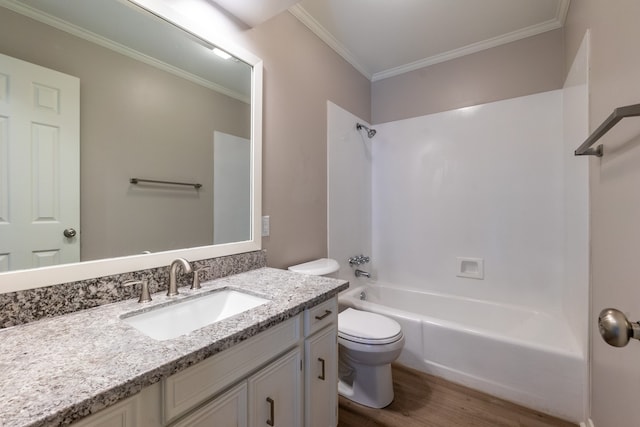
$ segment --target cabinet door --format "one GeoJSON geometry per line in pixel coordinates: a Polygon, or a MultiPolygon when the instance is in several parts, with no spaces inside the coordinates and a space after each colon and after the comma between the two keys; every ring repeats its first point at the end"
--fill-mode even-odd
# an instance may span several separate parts
{"type": "Polygon", "coordinates": [[[296,348],[258,372],[248,379],[249,393],[249,425],[253,427],[299,427],[302,423],[302,362],[300,349],[296,348]]]}
{"type": "Polygon", "coordinates": [[[138,426],[138,407],[137,396],[134,396],[105,409],[97,413],[85,418],[74,424],[74,427],[134,427],[138,426]]]}
{"type": "Polygon", "coordinates": [[[232,386],[272,360],[287,349],[299,343],[301,335],[301,316],[296,316],[253,337],[167,378],[163,382],[163,401],[164,419],[167,424],[172,422],[225,389],[232,386]]]}
{"type": "Polygon", "coordinates": [[[247,386],[245,381],[240,384],[178,422],[173,427],[247,427],[247,386]]]}
{"type": "Polygon", "coordinates": [[[125,399],[94,414],[88,416],[74,423],[72,427],[156,427],[162,424],[161,417],[161,392],[160,383],[142,389],[138,394],[125,399]]]}
{"type": "Polygon", "coordinates": [[[337,386],[338,382],[337,371],[337,327],[333,325],[312,336],[305,341],[305,427],[337,427],[337,386]]]}

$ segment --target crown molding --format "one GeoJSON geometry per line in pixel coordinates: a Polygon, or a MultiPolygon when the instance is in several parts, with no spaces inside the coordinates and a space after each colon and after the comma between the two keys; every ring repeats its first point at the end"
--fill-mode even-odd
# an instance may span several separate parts
{"type": "Polygon", "coordinates": [[[559,22],[561,26],[564,26],[568,12],[571,0],[561,0],[558,5],[558,6],[555,19],[559,22]]]}
{"type": "Polygon", "coordinates": [[[317,36],[348,62],[358,71],[371,81],[373,75],[365,66],[361,64],[353,54],[327,30],[300,5],[296,4],[287,10],[307,27],[317,36]]]}
{"type": "Polygon", "coordinates": [[[395,76],[471,54],[550,31],[561,28],[564,24],[571,0],[560,0],[553,19],[509,33],[426,58],[400,66],[374,73],[360,63],[354,55],[299,4],[293,6],[287,10],[293,15],[362,74],[373,82],[395,76]]]}
{"type": "Polygon", "coordinates": [[[509,43],[547,32],[553,30],[561,28],[563,24],[554,19],[506,34],[442,53],[442,54],[435,55],[397,67],[374,73],[371,80],[373,82],[388,78],[433,65],[451,60],[509,43]]]}
{"type": "Polygon", "coordinates": [[[251,102],[250,97],[234,91],[181,69],[106,38],[63,20],[43,12],[27,5],[18,3],[11,0],[0,0],[0,6],[4,7],[18,13],[93,43],[172,74],[235,99],[248,104],[251,102]]]}

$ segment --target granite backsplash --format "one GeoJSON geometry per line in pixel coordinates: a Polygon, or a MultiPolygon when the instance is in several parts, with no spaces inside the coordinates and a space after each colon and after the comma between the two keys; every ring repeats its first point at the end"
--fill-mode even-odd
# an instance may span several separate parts
{"type": "MultiPolygon", "coordinates": [[[[124,273],[38,288],[0,294],[0,328],[4,328],[27,323],[45,318],[53,317],[137,297],[140,292],[139,286],[129,287],[121,286],[126,282],[139,280],[147,282],[151,294],[167,288],[169,266],[155,268],[124,273]]],[[[210,267],[199,274],[202,282],[261,268],[266,266],[266,252],[261,250],[251,252],[209,259],[195,261],[190,264],[195,269],[210,267]]],[[[178,286],[191,286],[192,275],[180,275],[178,286]]]]}

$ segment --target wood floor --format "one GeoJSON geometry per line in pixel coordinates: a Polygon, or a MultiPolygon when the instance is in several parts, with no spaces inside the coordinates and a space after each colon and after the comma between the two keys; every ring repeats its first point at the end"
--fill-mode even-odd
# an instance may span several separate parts
{"type": "Polygon", "coordinates": [[[362,406],[340,396],[339,407],[339,427],[504,427],[576,427],[576,425],[493,397],[477,391],[398,365],[393,365],[393,372],[395,399],[388,407],[381,409],[374,409],[362,406]]]}

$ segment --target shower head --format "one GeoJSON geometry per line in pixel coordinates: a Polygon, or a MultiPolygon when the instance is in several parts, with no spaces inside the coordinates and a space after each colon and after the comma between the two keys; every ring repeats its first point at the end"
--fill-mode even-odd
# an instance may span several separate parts
{"type": "Polygon", "coordinates": [[[357,123],[356,128],[358,130],[364,129],[367,131],[367,135],[370,139],[374,137],[376,133],[376,131],[375,129],[371,129],[366,126],[359,123],[357,123]]]}

